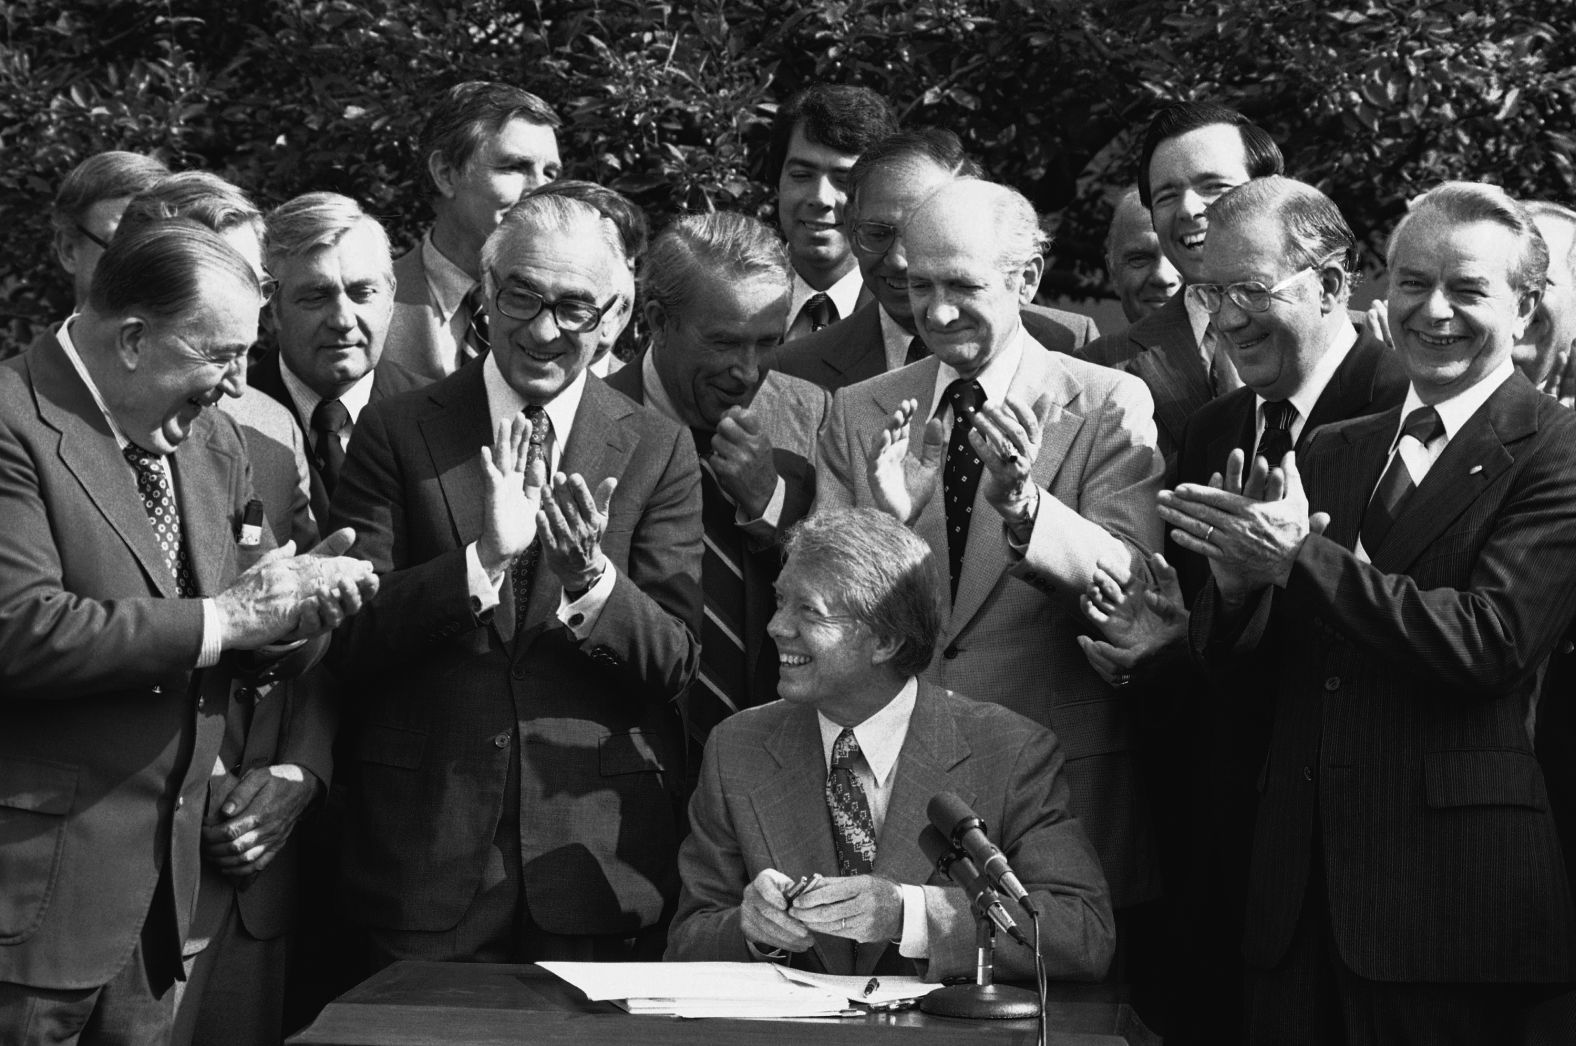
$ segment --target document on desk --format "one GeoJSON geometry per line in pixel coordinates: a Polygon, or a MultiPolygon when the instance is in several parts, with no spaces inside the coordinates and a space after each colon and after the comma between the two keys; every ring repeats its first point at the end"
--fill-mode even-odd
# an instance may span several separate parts
{"type": "Polygon", "coordinates": [[[914,976],[882,976],[878,978],[853,975],[835,975],[796,970],[783,967],[775,967],[784,978],[793,982],[828,991],[855,1002],[873,1006],[920,998],[941,987],[941,983],[928,983],[914,976]]]}
{"type": "MultiPolygon", "coordinates": [[[[761,1018],[766,1017],[821,1017],[845,1015],[850,1001],[838,988],[790,981],[777,966],[767,963],[694,962],[690,963],[601,963],[543,962],[538,965],[579,989],[592,1001],[611,1001],[632,1013],[691,1017],[761,1018]]],[[[847,981],[861,980],[856,994],[869,979],[840,978],[847,981]]]]}

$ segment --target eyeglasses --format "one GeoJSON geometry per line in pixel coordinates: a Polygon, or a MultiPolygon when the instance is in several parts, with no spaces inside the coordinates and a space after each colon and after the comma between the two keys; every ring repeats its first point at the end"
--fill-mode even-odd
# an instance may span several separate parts
{"type": "Polygon", "coordinates": [[[895,241],[897,233],[896,227],[890,224],[873,221],[858,221],[853,226],[853,236],[855,243],[861,250],[874,255],[884,255],[892,246],[895,241]]]}
{"type": "Polygon", "coordinates": [[[94,233],[87,228],[80,222],[74,222],[75,226],[80,233],[102,249],[107,249],[109,245],[105,239],[94,233]]]}
{"type": "Polygon", "coordinates": [[[1271,287],[1266,287],[1259,281],[1240,282],[1225,285],[1215,284],[1194,284],[1187,290],[1208,314],[1215,315],[1222,309],[1224,301],[1228,299],[1244,311],[1262,313],[1269,310],[1274,296],[1283,291],[1305,275],[1320,271],[1318,267],[1308,266],[1271,287]]]}
{"type": "Polygon", "coordinates": [[[585,333],[597,328],[605,313],[619,300],[616,294],[600,307],[590,302],[571,300],[551,300],[521,285],[504,285],[496,292],[495,303],[499,312],[506,317],[522,321],[532,321],[545,309],[550,311],[555,323],[561,331],[568,333],[585,333]]]}
{"type": "Polygon", "coordinates": [[[261,304],[265,306],[273,299],[279,289],[279,281],[264,269],[258,279],[259,289],[261,296],[261,304]]]}

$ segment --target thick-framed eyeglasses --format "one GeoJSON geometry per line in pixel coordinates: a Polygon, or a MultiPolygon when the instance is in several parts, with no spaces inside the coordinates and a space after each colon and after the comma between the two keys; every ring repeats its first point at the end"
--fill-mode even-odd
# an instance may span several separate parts
{"type": "Polygon", "coordinates": [[[106,240],[90,230],[80,222],[73,223],[79,232],[88,239],[102,249],[107,249],[109,245],[106,240]]]}
{"type": "Polygon", "coordinates": [[[597,328],[605,314],[618,300],[617,294],[600,306],[589,302],[574,300],[551,300],[521,285],[505,284],[496,292],[495,305],[503,316],[522,321],[532,321],[545,309],[549,310],[555,323],[561,331],[568,333],[585,333],[597,328]]]}
{"type": "Polygon", "coordinates": [[[258,282],[262,305],[267,306],[277,293],[279,288],[279,282],[272,274],[264,270],[258,278],[258,282]]]}
{"type": "Polygon", "coordinates": [[[1218,314],[1227,298],[1244,311],[1256,313],[1268,312],[1275,295],[1285,290],[1306,274],[1320,272],[1320,267],[1308,266],[1271,287],[1265,287],[1261,282],[1251,281],[1228,284],[1197,284],[1190,286],[1188,291],[1208,314],[1218,314]]]}
{"type": "Polygon", "coordinates": [[[897,228],[890,224],[873,221],[860,221],[853,224],[853,237],[856,245],[862,250],[873,255],[883,255],[892,247],[897,235],[897,228]]]}

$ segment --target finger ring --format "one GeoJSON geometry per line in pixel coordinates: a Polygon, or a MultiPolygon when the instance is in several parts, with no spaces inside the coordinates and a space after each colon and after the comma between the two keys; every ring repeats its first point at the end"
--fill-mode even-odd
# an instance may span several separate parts
{"type": "Polygon", "coordinates": [[[1202,540],[1209,543],[1214,530],[1214,526],[1210,525],[1203,536],[1202,540]]]}
{"type": "Polygon", "coordinates": [[[1113,678],[1112,685],[1115,688],[1123,688],[1128,686],[1132,681],[1131,675],[1123,674],[1113,678]]]}
{"type": "Polygon", "coordinates": [[[846,917],[842,917],[840,924],[840,932],[846,932],[846,917]]]}

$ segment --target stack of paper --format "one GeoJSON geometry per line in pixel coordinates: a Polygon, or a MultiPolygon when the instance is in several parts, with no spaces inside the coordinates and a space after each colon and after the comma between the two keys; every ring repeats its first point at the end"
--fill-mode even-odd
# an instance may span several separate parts
{"type": "Polygon", "coordinates": [[[819,1017],[844,1015],[849,1001],[835,990],[786,980],[774,965],[766,963],[599,963],[543,962],[538,965],[580,989],[591,1001],[611,1001],[632,1013],[700,1017],[760,1018],[767,1017],[819,1017]]]}

